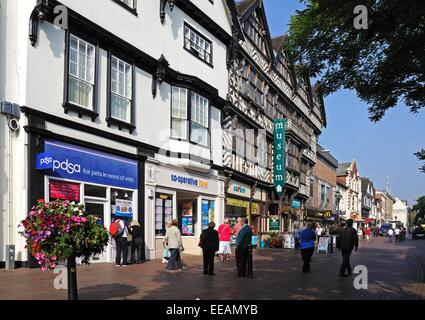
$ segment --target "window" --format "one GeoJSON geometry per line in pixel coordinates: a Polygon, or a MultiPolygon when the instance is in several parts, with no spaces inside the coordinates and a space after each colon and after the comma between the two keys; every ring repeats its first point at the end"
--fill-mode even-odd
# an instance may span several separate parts
{"type": "Polygon", "coordinates": [[[172,131],[171,135],[173,138],[186,139],[187,135],[187,91],[188,90],[176,87],[173,87],[172,92],[172,131]]]}
{"type": "Polygon", "coordinates": [[[94,109],[94,101],[93,97],[95,80],[95,47],[91,44],[78,38],[74,35],[70,35],[69,50],[69,64],[68,87],[68,101],[78,106],[90,109],[94,109]]]}
{"type": "Polygon", "coordinates": [[[262,25],[258,16],[257,12],[253,12],[253,13],[247,21],[245,21],[244,25],[244,29],[247,34],[253,42],[260,50],[261,52],[265,54],[266,52],[266,32],[262,25]]]}
{"type": "Polygon", "coordinates": [[[209,103],[207,99],[197,94],[192,92],[191,95],[191,136],[190,141],[206,146],[208,145],[209,109],[208,107],[209,103]]]}
{"type": "Polygon", "coordinates": [[[189,113],[190,115],[190,132],[189,136],[191,142],[205,146],[209,146],[209,100],[202,96],[196,93],[183,88],[173,87],[172,90],[171,125],[171,138],[188,140],[188,129],[189,113]]]}
{"type": "Polygon", "coordinates": [[[132,99],[132,93],[133,69],[131,65],[116,57],[112,55],[111,60],[111,91],[110,114],[111,117],[120,121],[127,123],[131,123],[132,99]]]}
{"type": "Polygon", "coordinates": [[[112,0],[124,8],[136,15],[137,15],[137,0],[112,0]]]}
{"type": "Polygon", "coordinates": [[[185,23],[184,28],[184,33],[185,37],[184,42],[184,48],[208,64],[212,66],[212,42],[208,40],[202,36],[191,27],[185,23]]]}
{"type": "Polygon", "coordinates": [[[280,53],[278,57],[277,66],[276,64],[277,70],[285,80],[289,83],[291,83],[291,75],[290,64],[289,59],[283,54],[285,53],[280,53]]]}
{"type": "Polygon", "coordinates": [[[272,89],[268,88],[267,90],[265,102],[265,106],[266,114],[272,118],[273,118],[275,113],[276,95],[274,91],[272,89]]]}
{"type": "Polygon", "coordinates": [[[234,146],[233,150],[235,150],[236,154],[241,157],[243,158],[245,155],[245,143],[244,128],[242,127],[240,127],[235,130],[234,131],[234,146]]]}
{"type": "MultiPolygon", "coordinates": [[[[261,107],[264,107],[264,92],[265,82],[257,72],[250,66],[248,66],[243,69],[242,85],[241,92],[248,96],[254,101],[261,107]]],[[[268,100],[272,103],[272,94],[268,100]]]]}
{"type": "Polygon", "coordinates": [[[268,151],[268,146],[266,136],[266,134],[264,130],[260,130],[257,137],[257,154],[258,164],[259,166],[264,168],[268,167],[268,156],[269,158],[268,151]]]}
{"type": "Polygon", "coordinates": [[[173,217],[173,196],[166,194],[156,193],[155,208],[155,234],[158,236],[165,236],[166,230],[171,224],[173,217]]]}

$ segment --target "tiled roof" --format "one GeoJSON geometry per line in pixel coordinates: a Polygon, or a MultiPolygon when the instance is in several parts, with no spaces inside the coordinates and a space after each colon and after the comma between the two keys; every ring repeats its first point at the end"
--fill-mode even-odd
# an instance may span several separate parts
{"type": "Polygon", "coordinates": [[[352,163],[341,163],[338,165],[337,172],[337,176],[342,176],[347,175],[347,171],[351,164],[352,163]]]}

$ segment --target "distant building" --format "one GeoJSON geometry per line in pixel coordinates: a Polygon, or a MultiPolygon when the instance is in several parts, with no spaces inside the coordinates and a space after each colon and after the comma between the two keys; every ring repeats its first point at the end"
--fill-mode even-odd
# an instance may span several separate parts
{"type": "Polygon", "coordinates": [[[409,208],[407,202],[399,199],[400,198],[396,198],[396,201],[393,206],[393,217],[392,221],[395,222],[399,222],[405,226],[409,225],[408,224],[409,208]]]}
{"type": "Polygon", "coordinates": [[[377,224],[380,225],[385,222],[386,211],[386,207],[387,197],[385,192],[377,191],[375,193],[376,212],[376,216],[377,224]]]}
{"type": "Polygon", "coordinates": [[[338,185],[342,186],[347,189],[344,195],[344,207],[339,206],[341,210],[345,211],[345,216],[341,216],[341,218],[348,219],[352,219],[356,222],[362,221],[361,212],[361,182],[359,172],[357,167],[356,160],[353,160],[349,163],[342,163],[338,165],[337,172],[337,179],[338,185]]]}
{"type": "Polygon", "coordinates": [[[362,219],[368,222],[372,220],[376,221],[376,214],[375,195],[375,191],[373,181],[368,178],[362,177],[361,180],[361,213],[362,219]]]}

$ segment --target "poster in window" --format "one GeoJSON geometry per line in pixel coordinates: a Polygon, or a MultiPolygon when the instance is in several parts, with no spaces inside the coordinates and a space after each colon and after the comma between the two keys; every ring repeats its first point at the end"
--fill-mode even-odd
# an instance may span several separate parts
{"type": "Polygon", "coordinates": [[[80,200],[80,184],[60,181],[50,180],[49,183],[49,197],[50,201],[58,199],[73,201],[79,202],[80,200]]]}
{"type": "Polygon", "coordinates": [[[202,217],[202,230],[204,230],[208,228],[209,220],[210,216],[209,215],[210,208],[209,203],[209,201],[203,200],[202,203],[202,211],[201,209],[202,217]]]}
{"type": "Polygon", "coordinates": [[[184,202],[182,205],[182,235],[190,235],[188,236],[194,235],[193,226],[193,206],[192,202],[184,202]]]}
{"type": "Polygon", "coordinates": [[[132,218],[133,216],[133,201],[131,200],[120,199],[116,199],[115,208],[115,216],[119,217],[132,218]]]}

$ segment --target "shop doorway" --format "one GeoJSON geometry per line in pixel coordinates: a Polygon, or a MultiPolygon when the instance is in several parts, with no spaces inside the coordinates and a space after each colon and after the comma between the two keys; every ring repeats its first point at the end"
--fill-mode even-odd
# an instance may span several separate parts
{"type": "MultiPolygon", "coordinates": [[[[104,200],[85,200],[85,209],[93,215],[99,218],[98,219],[97,223],[104,226],[108,228],[111,222],[110,219],[110,215],[108,215],[108,202],[104,200]]],[[[110,243],[103,253],[99,255],[94,256],[91,260],[98,263],[106,263],[110,261],[111,253],[110,243]]]]}

